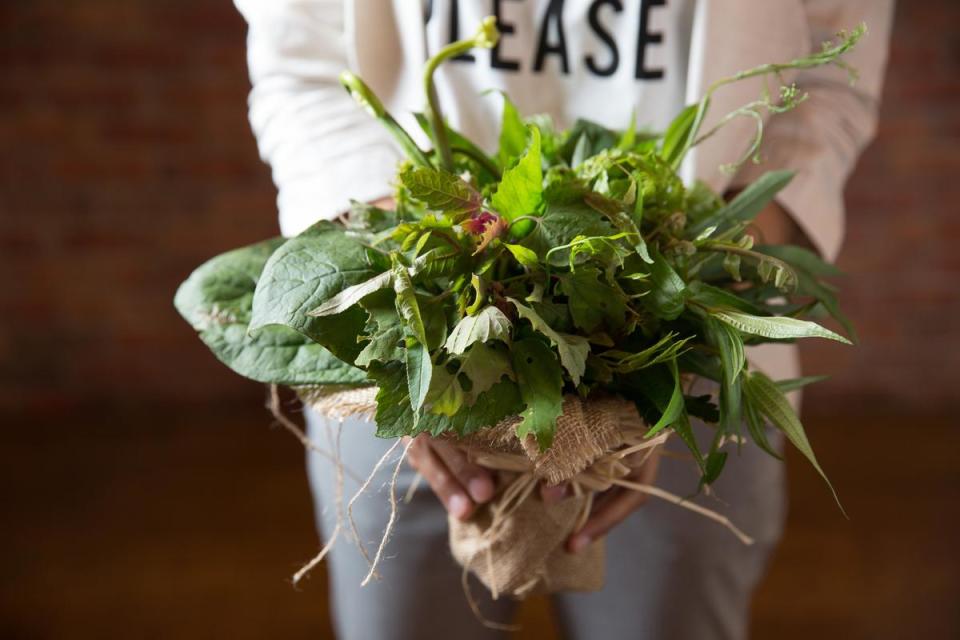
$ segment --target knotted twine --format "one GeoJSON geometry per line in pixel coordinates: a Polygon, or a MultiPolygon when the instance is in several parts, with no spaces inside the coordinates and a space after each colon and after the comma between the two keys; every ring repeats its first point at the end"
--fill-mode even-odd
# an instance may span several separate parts
{"type": "MultiPolygon", "coordinates": [[[[479,507],[469,522],[448,516],[451,553],[463,568],[463,586],[472,610],[483,621],[466,579],[471,572],[488,588],[494,600],[503,595],[522,598],[533,593],[598,590],[604,585],[604,539],[597,540],[579,553],[570,555],[563,546],[566,539],[583,525],[589,515],[595,494],[617,486],[665,499],[722,524],[747,545],[754,542],[724,516],[654,486],[632,482],[626,477],[666,442],[673,432],[666,430],[651,438],[644,438],[647,430],[633,403],[615,396],[593,395],[586,399],[567,395],[551,447],[542,453],[532,435],[520,440],[514,431],[521,418],[510,417],[493,426],[463,437],[443,436],[464,451],[472,462],[496,472],[497,489],[493,500],[479,507]],[[536,489],[541,482],[549,484],[569,483],[573,496],[556,503],[545,505],[536,489]],[[628,467],[625,459],[638,455],[642,458],[628,467]]],[[[352,416],[372,417],[376,410],[376,388],[323,387],[298,389],[302,402],[322,415],[340,421],[352,416]]],[[[395,480],[403,455],[397,463],[391,484],[391,515],[376,555],[372,560],[359,540],[352,518],[352,506],[397,445],[384,455],[351,502],[348,516],[354,538],[371,568],[364,584],[377,575],[376,568],[396,518],[395,480]]],[[[333,539],[297,576],[319,563],[330,547],[333,539]]],[[[305,444],[309,440],[297,429],[296,434],[305,444]]],[[[275,396],[271,408],[279,420],[275,396]]],[[[331,457],[340,465],[339,454],[331,457]]],[[[304,444],[315,451],[316,445],[304,444]]]]}

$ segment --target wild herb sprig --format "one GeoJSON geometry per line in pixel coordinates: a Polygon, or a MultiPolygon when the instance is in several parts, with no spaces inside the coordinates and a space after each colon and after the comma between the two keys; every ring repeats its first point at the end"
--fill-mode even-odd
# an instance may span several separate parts
{"type": "MultiPolygon", "coordinates": [[[[847,343],[847,339],[805,318],[824,310],[851,330],[838,308],[835,291],[824,279],[837,272],[809,251],[794,246],[755,246],[747,225],[790,182],[790,172],[770,171],[727,203],[700,183],[687,188],[676,173],[688,150],[713,132],[699,133],[713,90],[743,77],[778,76],[785,70],[834,63],[863,35],[861,27],[813,55],[784,64],[765,65],[714,84],[702,101],[685,109],[662,135],[641,135],[632,123],[623,133],[584,120],[561,132],[544,116],[524,119],[505,95],[498,153],[491,155],[445,124],[433,85],[433,74],[444,59],[478,46],[493,47],[499,34],[489,18],[473,38],[448,46],[427,63],[424,77],[428,106],[417,118],[433,142],[433,150],[421,149],[358,76],[344,73],[343,86],[394,135],[407,157],[398,170],[394,210],[355,203],[345,222],[320,222],[295,238],[272,240],[225,254],[200,267],[178,291],[176,304],[216,355],[238,372],[259,381],[292,385],[377,385],[377,434],[384,437],[451,432],[464,435],[519,414],[518,437],[534,436],[543,448],[550,446],[565,394],[617,393],[634,401],[654,434],[670,427],[687,443],[707,485],[717,478],[726,460],[725,441],[749,439],[774,456],[764,428],[768,422],[782,431],[822,474],[799,421],[784,393],[817,379],[775,381],[749,367],[745,346],[817,336],[847,343]],[[717,382],[718,398],[689,396],[683,382],[689,374],[717,382]],[[709,451],[701,451],[691,430],[691,416],[713,425],[716,435],[709,451]]],[[[729,117],[792,109],[802,98],[796,87],[784,84],[775,103],[769,92],[729,117]]]]}

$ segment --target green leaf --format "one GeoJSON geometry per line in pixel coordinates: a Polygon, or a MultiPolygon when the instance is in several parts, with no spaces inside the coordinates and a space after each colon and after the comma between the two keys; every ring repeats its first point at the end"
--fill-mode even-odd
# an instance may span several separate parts
{"type": "Polygon", "coordinates": [[[794,175],[792,171],[771,171],[766,173],[742,191],[730,202],[714,213],[687,227],[687,233],[689,237],[696,237],[711,226],[722,227],[728,223],[750,221],[790,182],[794,175]]]}
{"type": "Polygon", "coordinates": [[[771,446],[767,438],[766,431],[766,425],[758,410],[754,406],[749,395],[744,393],[742,399],[742,408],[750,437],[759,448],[773,457],[779,460],[783,459],[782,455],[771,446]]]}
{"type": "Polygon", "coordinates": [[[365,298],[360,304],[369,312],[369,319],[366,329],[367,336],[369,340],[355,360],[355,364],[360,367],[368,367],[373,361],[386,362],[397,360],[402,362],[405,358],[403,345],[404,333],[403,328],[396,310],[395,295],[392,290],[382,290],[365,298]]]}
{"type": "Polygon", "coordinates": [[[808,440],[802,425],[793,408],[783,393],[770,378],[761,372],[755,372],[745,375],[745,390],[753,406],[776,427],[783,432],[790,441],[808,460],[828,485],[838,505],[843,510],[836,492],[818,462],[808,440]]]}
{"type": "Polygon", "coordinates": [[[468,215],[478,211],[482,203],[480,195],[475,189],[459,177],[450,173],[428,167],[417,167],[409,165],[400,173],[400,181],[409,191],[411,196],[431,209],[441,211],[451,216],[468,215]]]}
{"type": "Polygon", "coordinates": [[[674,385],[669,400],[666,405],[661,408],[662,414],[660,418],[645,434],[645,438],[649,438],[656,434],[663,429],[675,423],[685,412],[685,403],[683,395],[681,381],[677,369],[675,361],[672,360],[670,368],[673,375],[674,385]]]}
{"type": "Polygon", "coordinates": [[[824,381],[830,378],[829,376],[823,375],[817,375],[815,376],[806,376],[783,380],[779,380],[775,383],[782,392],[786,393],[800,389],[808,385],[824,381]]]}
{"type": "Polygon", "coordinates": [[[761,308],[742,298],[730,291],[709,285],[703,282],[697,281],[692,283],[687,287],[690,293],[689,300],[713,310],[731,309],[754,315],[764,313],[761,308]]]}
{"type": "Polygon", "coordinates": [[[339,360],[325,349],[294,330],[281,326],[272,326],[251,337],[248,331],[255,288],[269,256],[285,242],[281,237],[221,254],[198,267],[178,289],[174,301],[176,309],[192,326],[218,359],[242,376],[261,382],[289,385],[333,384],[352,384],[364,381],[363,372],[339,360]]]}
{"type": "Polygon", "coordinates": [[[476,401],[477,397],[488,390],[505,377],[515,378],[510,359],[505,347],[499,347],[477,342],[470,349],[461,362],[460,372],[470,380],[470,389],[465,394],[467,403],[471,404],[476,401]]]}
{"type": "Polygon", "coordinates": [[[505,243],[504,245],[518,262],[522,265],[529,268],[535,268],[539,266],[539,260],[537,254],[530,249],[522,245],[505,243]]]}
{"type": "MultiPolygon", "coordinates": [[[[614,235],[616,230],[604,215],[581,203],[548,205],[542,217],[537,220],[537,224],[533,231],[522,240],[521,244],[535,251],[540,259],[544,260],[548,252],[555,247],[570,244],[576,237],[597,237],[614,235]]],[[[566,262],[566,257],[559,252],[554,252],[551,256],[550,263],[554,266],[563,266],[566,262]]]]}
{"type": "Polygon", "coordinates": [[[626,299],[622,292],[600,280],[600,271],[595,267],[581,267],[575,271],[560,278],[560,288],[568,299],[568,305],[575,325],[588,334],[592,333],[602,326],[614,332],[618,331],[624,327],[627,308],[626,299]]]}
{"type": "Polygon", "coordinates": [[[370,268],[364,245],[349,236],[341,225],[324,221],[314,225],[299,235],[286,241],[267,260],[253,296],[252,313],[249,329],[253,335],[269,325],[283,325],[302,333],[331,351],[345,362],[353,362],[360,350],[358,337],[366,318],[365,311],[355,307],[339,315],[320,318],[307,316],[307,311],[318,307],[347,287],[363,282],[376,275],[370,268]]]}
{"type": "Polygon", "coordinates": [[[309,311],[307,315],[318,317],[339,314],[353,306],[372,293],[381,289],[392,287],[392,273],[388,271],[377,275],[370,279],[358,284],[348,287],[326,301],[315,309],[309,311]]]}
{"type": "Polygon", "coordinates": [[[819,337],[833,340],[847,344],[851,344],[849,340],[813,322],[801,320],[790,317],[777,316],[771,317],[756,316],[732,311],[715,311],[711,314],[719,320],[744,333],[761,336],[777,340],[782,340],[811,337],[819,337]]]}
{"type": "Polygon", "coordinates": [[[846,332],[856,341],[856,331],[852,323],[841,310],[833,287],[819,279],[821,278],[842,275],[840,271],[811,252],[802,248],[788,245],[776,246],[765,245],[754,248],[757,252],[777,258],[785,262],[793,268],[797,276],[797,295],[814,297],[831,316],[841,324],[846,332]]]}
{"type": "Polygon", "coordinates": [[[504,171],[500,184],[491,199],[492,206],[510,222],[521,216],[535,213],[541,204],[543,189],[543,175],[541,163],[540,140],[540,131],[534,126],[529,126],[530,142],[525,154],[519,158],[515,165],[504,171]]]}
{"type": "Polygon", "coordinates": [[[815,253],[802,247],[791,245],[760,245],[754,247],[754,251],[777,258],[787,263],[794,268],[806,271],[815,277],[835,277],[843,275],[843,272],[833,265],[823,260],[815,253]]]}
{"type": "Polygon", "coordinates": [[[516,107],[510,100],[505,93],[499,92],[503,98],[503,108],[501,129],[499,139],[499,147],[497,158],[502,168],[510,166],[525,151],[527,132],[526,127],[516,107]]]}
{"type": "Polygon", "coordinates": [[[746,360],[743,341],[737,330],[728,325],[707,317],[704,326],[708,342],[719,351],[726,383],[731,385],[744,369],[746,360]]]}
{"type": "Polygon", "coordinates": [[[421,343],[414,342],[408,345],[405,351],[405,360],[409,395],[411,406],[416,416],[423,404],[429,389],[433,367],[428,349],[421,343]]]}
{"type": "Polygon", "coordinates": [[[661,155],[674,169],[678,168],[683,158],[681,154],[696,117],[699,105],[694,104],[686,107],[677,115],[665,131],[660,151],[661,155]]]}
{"type": "Polygon", "coordinates": [[[586,360],[590,350],[589,340],[581,336],[563,334],[554,330],[531,308],[524,305],[512,298],[507,298],[518,310],[520,316],[528,320],[535,330],[547,337],[557,348],[560,356],[560,360],[575,386],[579,385],[582,376],[586,368],[586,360]]]}
{"type": "Polygon", "coordinates": [[[448,417],[452,417],[460,410],[464,403],[464,392],[456,376],[447,371],[446,366],[434,366],[430,386],[425,402],[431,413],[448,417]]]}
{"type": "Polygon", "coordinates": [[[526,407],[520,414],[522,420],[517,426],[517,436],[524,439],[529,433],[534,435],[542,451],[548,448],[552,442],[558,417],[562,414],[562,378],[560,366],[553,351],[544,343],[536,339],[523,339],[513,344],[512,353],[513,367],[516,373],[522,399],[526,407]]]}
{"type": "Polygon", "coordinates": [[[650,266],[650,294],[643,299],[646,306],[657,316],[666,320],[676,319],[683,312],[688,292],[684,282],[659,251],[653,250],[652,255],[654,262],[650,266]]]}
{"type": "Polygon", "coordinates": [[[394,255],[392,269],[394,290],[396,294],[396,306],[398,313],[406,325],[421,344],[425,345],[429,343],[426,335],[426,331],[413,283],[407,270],[394,255]]]}
{"type": "Polygon", "coordinates": [[[496,306],[486,306],[473,316],[465,316],[452,330],[444,346],[447,351],[453,354],[462,354],[472,345],[478,342],[482,343],[494,340],[500,340],[510,343],[512,323],[496,306]]]}
{"type": "Polygon", "coordinates": [[[404,364],[397,362],[377,364],[370,367],[369,376],[378,386],[376,420],[378,437],[389,438],[413,435],[424,432],[436,435],[450,431],[463,436],[483,428],[494,426],[504,418],[518,414],[523,406],[517,385],[508,379],[502,381],[480,396],[472,406],[464,407],[454,415],[449,417],[429,413],[421,415],[415,424],[411,407],[404,364]]]}

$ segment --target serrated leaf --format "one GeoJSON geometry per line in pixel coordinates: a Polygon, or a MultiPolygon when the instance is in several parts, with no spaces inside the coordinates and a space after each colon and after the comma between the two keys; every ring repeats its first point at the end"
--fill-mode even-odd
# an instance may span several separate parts
{"type": "Polygon", "coordinates": [[[464,392],[456,376],[447,371],[446,366],[435,366],[431,377],[430,388],[425,401],[431,413],[449,417],[454,416],[464,404],[464,392]]]}
{"type": "Polygon", "coordinates": [[[496,191],[491,198],[491,203],[498,213],[511,222],[521,216],[534,214],[541,204],[543,189],[543,175],[541,163],[540,140],[540,131],[534,126],[528,127],[530,141],[526,151],[515,164],[505,171],[496,191]]]}
{"type": "Polygon", "coordinates": [[[376,416],[377,429],[376,436],[384,438],[390,438],[427,433],[438,435],[445,432],[454,432],[460,435],[466,435],[477,430],[495,425],[504,418],[518,414],[523,406],[517,385],[509,380],[502,381],[480,396],[472,406],[464,407],[454,415],[449,417],[428,413],[421,415],[416,423],[411,407],[404,364],[397,362],[374,364],[369,371],[370,378],[378,387],[376,416]]]}
{"type": "Polygon", "coordinates": [[[517,426],[517,437],[524,438],[530,434],[534,435],[541,450],[548,448],[552,442],[556,426],[557,418],[562,414],[562,388],[563,384],[560,366],[553,351],[544,343],[536,339],[525,339],[516,342],[511,349],[512,359],[525,409],[520,414],[522,420],[517,426]]]}
{"type": "Polygon", "coordinates": [[[406,268],[394,256],[394,262],[392,270],[394,290],[396,294],[396,305],[398,313],[406,325],[421,344],[428,344],[425,327],[413,283],[406,268]]]}
{"type": "Polygon", "coordinates": [[[414,343],[407,346],[405,353],[405,360],[410,403],[416,417],[423,404],[429,389],[433,367],[428,349],[422,343],[414,343]]]}
{"type": "Polygon", "coordinates": [[[771,317],[757,316],[731,311],[714,311],[711,316],[744,333],[780,340],[814,337],[826,338],[847,344],[851,344],[849,340],[813,322],[801,320],[792,317],[776,316],[771,317]]]}
{"type": "Polygon", "coordinates": [[[512,298],[507,298],[518,310],[520,316],[529,321],[534,329],[549,339],[557,348],[561,362],[569,374],[574,386],[578,386],[586,368],[586,360],[590,350],[589,340],[581,336],[560,333],[552,329],[541,317],[537,312],[512,298]]]}
{"type": "Polygon", "coordinates": [[[404,352],[403,345],[404,331],[396,310],[395,295],[392,290],[382,290],[369,296],[362,301],[361,305],[370,314],[366,329],[368,341],[356,359],[355,364],[360,367],[368,367],[373,361],[387,362],[396,360],[400,361],[404,360],[404,352]]]}
{"type": "Polygon", "coordinates": [[[453,354],[462,354],[472,345],[478,342],[482,343],[494,340],[499,340],[509,343],[511,334],[512,322],[496,307],[491,305],[483,308],[473,316],[466,316],[460,320],[451,332],[444,346],[447,351],[453,354]]]}
{"type": "Polygon", "coordinates": [[[505,377],[515,378],[510,358],[505,347],[497,348],[487,344],[477,342],[470,349],[461,362],[460,373],[466,376],[470,382],[470,390],[465,392],[466,402],[471,405],[480,394],[484,393],[505,377]]]}
{"type": "MultiPolygon", "coordinates": [[[[555,247],[570,244],[577,236],[590,237],[610,236],[615,234],[616,230],[606,217],[586,205],[581,204],[566,204],[548,205],[545,212],[537,221],[536,227],[520,243],[533,250],[543,260],[549,251],[555,247]]],[[[567,258],[556,251],[551,257],[551,265],[556,266],[563,266],[567,258]]]]}
{"type": "Polygon", "coordinates": [[[451,216],[468,215],[478,211],[482,203],[481,195],[470,185],[456,175],[430,167],[418,167],[409,165],[400,173],[400,181],[408,190],[411,196],[431,209],[443,212],[451,216]]]}
{"type": "Polygon", "coordinates": [[[603,326],[615,333],[624,327],[627,310],[626,298],[622,292],[600,280],[600,271],[594,267],[584,266],[560,278],[560,288],[568,299],[568,305],[575,325],[588,334],[603,326]]]}
{"type": "Polygon", "coordinates": [[[733,327],[708,317],[705,323],[706,336],[709,343],[717,349],[720,355],[725,381],[728,385],[732,385],[734,381],[744,369],[746,362],[744,347],[742,338],[733,327]]]}
{"type": "Polygon", "coordinates": [[[754,372],[746,375],[744,381],[745,389],[752,405],[776,427],[783,432],[800,453],[804,455],[827,484],[841,510],[843,509],[835,490],[819,464],[807,438],[805,431],[793,408],[784,394],[771,379],[761,372],[754,372]]]}

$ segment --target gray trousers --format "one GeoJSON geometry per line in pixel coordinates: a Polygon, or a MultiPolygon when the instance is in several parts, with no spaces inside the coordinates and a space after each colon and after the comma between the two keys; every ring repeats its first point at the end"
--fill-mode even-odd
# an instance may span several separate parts
{"type": "MultiPolygon", "coordinates": [[[[783,463],[746,444],[739,455],[733,447],[724,472],[715,486],[715,497],[699,497],[695,501],[727,515],[757,542],[746,547],[722,526],[679,507],[653,498],[608,535],[605,588],[596,593],[563,593],[552,597],[555,616],[566,638],[579,639],[609,638],[663,640],[741,639],[747,636],[751,595],[780,536],[785,515],[783,463]]],[[[360,586],[369,567],[357,548],[342,534],[328,558],[332,615],[337,636],[343,640],[476,639],[508,636],[482,626],[470,612],[461,588],[461,570],[448,551],[446,515],[442,506],[423,482],[408,504],[401,504],[397,523],[379,568],[381,580],[360,586]]],[[[372,423],[354,419],[340,426],[342,460],[348,469],[363,479],[393,442],[374,438],[372,423]]],[[[373,556],[389,516],[387,485],[395,464],[383,469],[352,510],[363,541],[373,556]]],[[[336,482],[331,462],[316,453],[308,455],[308,470],[321,537],[328,540],[335,524],[336,482]]],[[[657,485],[685,497],[696,491],[697,474],[691,460],[666,457],[661,462],[657,485]]],[[[491,601],[482,585],[472,584],[486,618],[508,623],[517,604],[507,599],[491,601]]],[[[307,411],[310,438],[327,447],[339,425],[307,411]]],[[[404,463],[399,472],[397,492],[401,501],[416,474],[404,463]]],[[[360,486],[349,475],[344,482],[345,502],[360,486]]],[[[708,446],[710,433],[700,424],[702,446],[708,446]]],[[[674,442],[667,449],[683,451],[682,443],[674,442]]]]}

